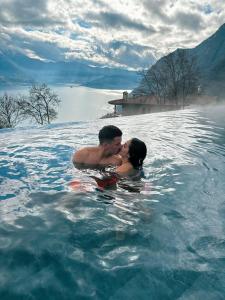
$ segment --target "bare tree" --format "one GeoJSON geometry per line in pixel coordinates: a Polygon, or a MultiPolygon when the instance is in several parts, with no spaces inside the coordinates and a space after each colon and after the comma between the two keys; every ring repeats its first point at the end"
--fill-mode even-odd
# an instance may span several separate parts
{"type": "Polygon", "coordinates": [[[37,123],[41,125],[46,124],[50,124],[52,120],[54,120],[57,116],[57,109],[61,101],[55,93],[51,91],[51,90],[46,84],[42,84],[40,85],[34,84],[31,88],[29,92],[29,96],[27,97],[22,96],[18,103],[18,104],[23,115],[33,120],[37,123]]]}
{"type": "Polygon", "coordinates": [[[147,71],[143,70],[139,73],[142,77],[142,89],[145,90],[145,94],[155,95],[158,104],[165,104],[166,100],[168,97],[168,77],[165,70],[165,65],[159,65],[159,63],[154,65],[148,70],[147,71]]]}
{"type": "Polygon", "coordinates": [[[147,95],[152,93],[152,82],[150,80],[149,75],[149,71],[144,69],[139,71],[138,70],[137,74],[142,77],[141,86],[138,87],[139,94],[140,93],[142,93],[147,95]]]}
{"type": "Polygon", "coordinates": [[[177,61],[179,72],[178,80],[177,81],[179,98],[181,99],[183,106],[186,104],[186,100],[188,96],[193,95],[197,95],[199,91],[199,70],[197,66],[197,61],[195,56],[188,56],[186,52],[179,50],[177,53],[177,61]]]}
{"type": "Polygon", "coordinates": [[[155,95],[158,100],[159,105],[160,104],[168,102],[174,102],[177,106],[180,100],[184,105],[186,100],[189,95],[197,94],[197,91],[199,84],[198,76],[199,74],[195,57],[188,54],[188,52],[179,48],[175,53],[172,53],[162,58],[159,62],[154,65],[147,71],[142,71],[142,84],[144,83],[146,87],[146,91],[150,94],[155,95]]]}
{"type": "Polygon", "coordinates": [[[168,89],[168,95],[171,101],[172,99],[177,105],[178,103],[178,83],[180,76],[180,69],[177,64],[176,59],[174,54],[169,54],[164,58],[165,68],[166,75],[169,76],[168,81],[169,82],[168,89]]]}
{"type": "Polygon", "coordinates": [[[4,95],[0,97],[0,128],[10,128],[14,127],[22,120],[22,116],[17,102],[17,98],[12,96],[9,96],[6,92],[4,95]]]}

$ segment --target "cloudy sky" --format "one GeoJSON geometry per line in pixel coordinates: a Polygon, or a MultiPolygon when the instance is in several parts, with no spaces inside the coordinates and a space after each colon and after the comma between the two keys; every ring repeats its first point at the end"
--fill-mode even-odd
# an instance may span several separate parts
{"type": "Polygon", "coordinates": [[[180,0],[64,0],[0,0],[0,49],[4,51],[8,49],[25,54],[29,57],[48,61],[75,60],[84,61],[91,65],[97,65],[135,69],[147,67],[156,59],[178,48],[186,48],[195,46],[212,34],[225,22],[225,1],[221,0],[202,1],[180,0]]]}

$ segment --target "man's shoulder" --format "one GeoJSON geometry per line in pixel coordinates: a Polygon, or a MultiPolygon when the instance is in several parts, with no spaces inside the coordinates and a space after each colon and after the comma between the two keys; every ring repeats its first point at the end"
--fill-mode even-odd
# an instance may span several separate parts
{"type": "Polygon", "coordinates": [[[80,163],[84,163],[89,157],[91,155],[96,152],[97,152],[97,147],[86,147],[82,148],[76,151],[73,156],[73,162],[80,163]]]}
{"type": "Polygon", "coordinates": [[[86,147],[82,148],[76,151],[73,156],[73,160],[74,162],[78,162],[78,163],[82,161],[83,161],[84,158],[86,158],[90,151],[90,147],[86,147]]]}

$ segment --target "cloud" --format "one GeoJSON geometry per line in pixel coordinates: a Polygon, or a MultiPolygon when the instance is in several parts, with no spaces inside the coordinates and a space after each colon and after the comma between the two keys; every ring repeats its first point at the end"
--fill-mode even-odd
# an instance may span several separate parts
{"type": "Polygon", "coordinates": [[[104,43],[96,42],[85,54],[80,51],[71,51],[67,52],[67,59],[71,59],[84,60],[90,64],[91,62],[97,65],[102,65],[106,66],[115,67],[126,68],[130,70],[136,70],[142,68],[147,68],[151,66],[155,62],[155,58],[152,53],[152,48],[144,46],[133,44],[135,43],[130,43],[115,40],[108,44],[104,43]]]}
{"type": "Polygon", "coordinates": [[[153,19],[157,19],[161,20],[162,23],[167,24],[171,24],[171,20],[169,15],[170,7],[169,7],[166,5],[170,2],[169,1],[163,0],[157,0],[159,1],[151,0],[144,0],[143,3],[143,5],[146,10],[147,14],[151,16],[153,19]]]}
{"type": "Polygon", "coordinates": [[[202,26],[202,19],[201,15],[194,13],[177,12],[177,13],[174,18],[175,22],[182,28],[188,29],[192,31],[194,31],[199,30],[202,26]]]}
{"type": "Polygon", "coordinates": [[[55,20],[52,16],[48,6],[48,1],[42,0],[37,1],[29,0],[10,0],[12,1],[1,0],[0,21],[1,25],[19,25],[30,26],[37,27],[35,26],[42,27],[47,25],[58,24],[63,24],[62,20],[59,19],[55,20]]]}
{"type": "Polygon", "coordinates": [[[96,64],[137,69],[149,66],[154,60],[177,48],[185,47],[189,48],[197,45],[212,34],[225,22],[225,3],[214,0],[208,2],[204,1],[174,0],[115,0],[110,2],[106,0],[41,0],[37,1],[29,0],[1,0],[0,21],[0,49],[17,51],[31,57],[55,61],[76,59],[93,65],[96,64]]]}
{"type": "Polygon", "coordinates": [[[99,27],[114,28],[119,29],[123,28],[127,28],[130,30],[136,30],[142,32],[149,33],[155,33],[156,31],[153,26],[147,26],[140,22],[135,21],[131,19],[125,15],[117,13],[107,12],[103,12],[99,14],[93,14],[91,13],[87,14],[88,19],[95,20],[94,24],[99,27]],[[95,21],[98,20],[97,22],[95,21]]]}
{"type": "Polygon", "coordinates": [[[144,46],[133,43],[124,42],[120,41],[112,41],[109,45],[110,50],[108,51],[108,55],[110,59],[112,59],[118,63],[120,62],[125,65],[129,65],[131,68],[138,69],[141,65],[143,69],[144,68],[150,67],[155,61],[156,60],[152,53],[153,52],[151,47],[144,46]]]}

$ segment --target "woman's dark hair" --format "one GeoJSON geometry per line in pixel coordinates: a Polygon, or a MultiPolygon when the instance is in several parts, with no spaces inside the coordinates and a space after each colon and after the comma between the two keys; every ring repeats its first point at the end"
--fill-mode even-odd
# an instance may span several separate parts
{"type": "Polygon", "coordinates": [[[147,148],[144,142],[136,138],[133,138],[129,146],[129,161],[135,169],[141,169],[142,165],[147,153],[147,148]]]}

